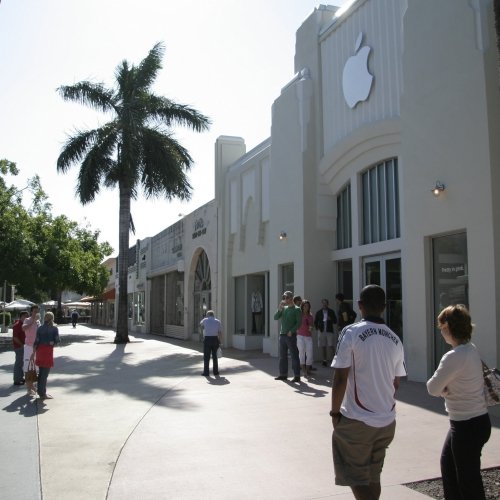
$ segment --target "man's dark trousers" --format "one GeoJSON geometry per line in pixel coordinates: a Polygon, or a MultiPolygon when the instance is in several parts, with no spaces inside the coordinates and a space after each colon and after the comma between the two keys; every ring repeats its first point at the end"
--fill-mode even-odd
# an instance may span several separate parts
{"type": "Polygon", "coordinates": [[[285,334],[279,335],[279,372],[280,376],[288,376],[288,350],[290,350],[292,363],[292,369],[295,377],[300,377],[300,365],[299,354],[297,346],[297,338],[296,334],[292,334],[290,337],[285,334]]]}
{"type": "Polygon", "coordinates": [[[218,366],[217,350],[219,346],[219,340],[217,336],[204,336],[204,369],[203,373],[208,376],[209,372],[209,365],[211,355],[213,360],[213,372],[215,376],[219,373],[218,366]]]}

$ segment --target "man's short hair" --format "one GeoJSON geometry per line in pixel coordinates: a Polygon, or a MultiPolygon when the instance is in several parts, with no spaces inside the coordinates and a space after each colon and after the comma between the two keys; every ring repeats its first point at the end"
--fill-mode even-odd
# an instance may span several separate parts
{"type": "Polygon", "coordinates": [[[30,308],[30,312],[32,312],[36,309],[37,309],[39,310],[39,306],[35,304],[36,305],[32,305],[30,308]]]}
{"type": "Polygon", "coordinates": [[[206,314],[206,316],[209,316],[214,317],[214,311],[212,310],[208,310],[206,314]]]}
{"type": "Polygon", "coordinates": [[[364,307],[367,312],[376,313],[380,313],[384,310],[386,303],[386,298],[385,291],[378,285],[371,284],[364,287],[360,294],[360,301],[364,307]]]}
{"type": "Polygon", "coordinates": [[[342,302],[343,300],[344,302],[345,297],[343,293],[337,293],[335,296],[336,299],[342,302]]]}
{"type": "Polygon", "coordinates": [[[289,298],[293,298],[293,293],[290,291],[285,291],[283,294],[284,297],[289,298]]]}

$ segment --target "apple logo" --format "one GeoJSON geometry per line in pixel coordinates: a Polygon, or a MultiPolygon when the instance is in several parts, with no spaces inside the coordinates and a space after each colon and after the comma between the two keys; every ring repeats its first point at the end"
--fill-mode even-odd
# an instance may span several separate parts
{"type": "Polygon", "coordinates": [[[368,59],[371,49],[369,46],[365,46],[360,49],[364,33],[360,32],[355,43],[355,55],[350,57],[347,61],[344,67],[342,80],[343,92],[346,103],[352,110],[359,102],[367,100],[370,93],[373,81],[373,75],[369,73],[368,66],[368,59]]]}

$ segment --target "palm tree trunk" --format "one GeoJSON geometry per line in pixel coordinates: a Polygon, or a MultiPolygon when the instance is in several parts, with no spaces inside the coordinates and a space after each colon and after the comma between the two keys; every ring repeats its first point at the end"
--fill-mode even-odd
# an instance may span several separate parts
{"type": "Polygon", "coordinates": [[[118,301],[117,324],[116,334],[114,343],[121,344],[129,342],[128,331],[128,292],[127,288],[128,280],[128,263],[129,239],[131,194],[129,189],[120,184],[119,189],[119,196],[120,200],[119,207],[119,245],[118,268],[118,301]]]}

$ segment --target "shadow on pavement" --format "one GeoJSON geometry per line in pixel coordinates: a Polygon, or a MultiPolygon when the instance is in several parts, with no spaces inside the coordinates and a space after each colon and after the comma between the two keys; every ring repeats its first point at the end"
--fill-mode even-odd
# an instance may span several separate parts
{"type": "Polygon", "coordinates": [[[33,399],[25,393],[23,395],[14,400],[8,405],[2,408],[2,410],[11,413],[17,413],[22,416],[27,417],[36,417],[37,413],[36,405],[33,399]]]}

